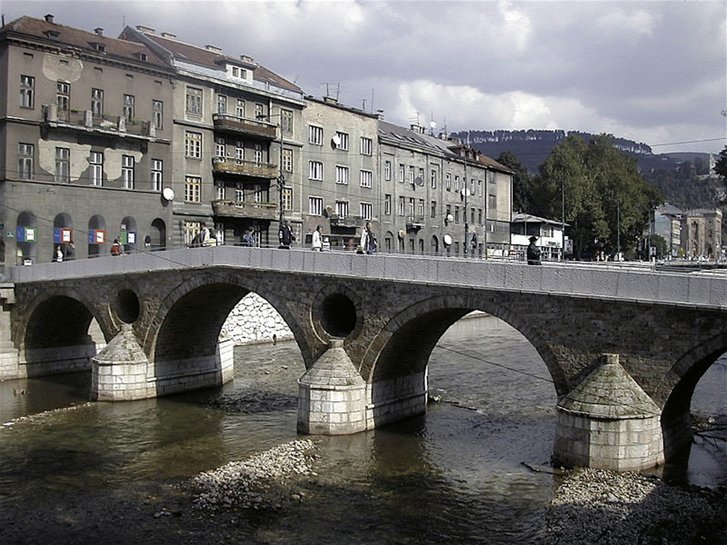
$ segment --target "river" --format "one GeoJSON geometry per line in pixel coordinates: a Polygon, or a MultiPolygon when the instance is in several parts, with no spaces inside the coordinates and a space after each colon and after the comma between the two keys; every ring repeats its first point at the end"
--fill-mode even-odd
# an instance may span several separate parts
{"type": "MultiPolygon", "coordinates": [[[[273,512],[219,513],[213,521],[202,522],[176,485],[203,471],[246,458],[296,438],[297,380],[305,370],[295,342],[236,347],[236,380],[220,388],[152,400],[117,403],[89,403],[90,374],[82,373],[0,383],[0,489],[0,541],[5,545],[40,543],[79,543],[100,537],[114,544],[134,543],[407,544],[411,543],[488,544],[532,543],[560,477],[527,468],[547,468],[552,453],[556,395],[545,366],[531,345],[516,331],[492,316],[462,319],[447,332],[432,353],[429,369],[430,394],[442,399],[430,404],[426,415],[354,436],[316,437],[316,475],[305,482],[304,501],[273,512]]],[[[697,441],[692,450],[687,478],[703,487],[725,484],[726,453],[722,441],[697,441]]],[[[693,411],[721,418],[727,414],[724,392],[727,385],[727,359],[722,358],[710,369],[695,392],[693,411]]]]}

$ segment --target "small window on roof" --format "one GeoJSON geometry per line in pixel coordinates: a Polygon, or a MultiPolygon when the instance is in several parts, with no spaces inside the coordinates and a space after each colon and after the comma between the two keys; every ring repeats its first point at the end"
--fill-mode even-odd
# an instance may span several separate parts
{"type": "Polygon", "coordinates": [[[142,51],[143,52],[139,52],[139,59],[142,61],[146,61],[148,60],[148,56],[147,53],[142,51]]]}

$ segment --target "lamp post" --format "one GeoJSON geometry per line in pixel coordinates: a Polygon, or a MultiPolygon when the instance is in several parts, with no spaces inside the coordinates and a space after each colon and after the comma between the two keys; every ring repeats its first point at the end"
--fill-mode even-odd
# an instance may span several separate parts
{"type": "Polygon", "coordinates": [[[563,178],[561,184],[561,210],[562,214],[561,221],[561,261],[565,261],[565,237],[564,233],[565,219],[565,178],[563,178]]]}

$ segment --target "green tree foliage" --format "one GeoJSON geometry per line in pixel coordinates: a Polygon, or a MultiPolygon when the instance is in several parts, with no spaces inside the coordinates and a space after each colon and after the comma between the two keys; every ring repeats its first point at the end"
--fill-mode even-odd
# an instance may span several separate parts
{"type": "Polygon", "coordinates": [[[532,192],[530,175],[522,165],[517,157],[510,151],[504,151],[496,160],[503,165],[509,168],[514,172],[513,181],[513,207],[515,211],[523,211],[530,210],[532,205],[532,192]]]}
{"type": "Polygon", "coordinates": [[[546,217],[559,218],[564,214],[567,230],[574,244],[574,252],[577,258],[585,258],[592,254],[597,239],[605,242],[607,254],[613,254],[619,249],[625,253],[634,252],[648,222],[650,213],[663,199],[659,191],[644,181],[638,172],[636,161],[614,147],[612,136],[602,135],[593,138],[589,143],[576,136],[569,136],[554,148],[550,155],[540,167],[540,175],[534,183],[534,194],[541,202],[535,203],[539,214],[546,217]]]}
{"type": "Polygon", "coordinates": [[[722,177],[727,181],[727,145],[720,153],[718,159],[714,168],[715,173],[722,177]]]}

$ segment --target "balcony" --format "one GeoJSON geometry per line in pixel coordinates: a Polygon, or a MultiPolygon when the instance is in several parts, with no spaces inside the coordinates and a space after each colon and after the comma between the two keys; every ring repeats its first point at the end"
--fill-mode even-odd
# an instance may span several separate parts
{"type": "Polygon", "coordinates": [[[146,141],[156,141],[156,127],[149,121],[129,120],[122,116],[103,115],[99,117],[94,116],[90,110],[59,110],[56,104],[46,104],[42,106],[43,120],[43,127],[47,130],[51,128],[68,128],[101,135],[129,138],[134,138],[146,141]]]}
{"type": "Polygon", "coordinates": [[[237,160],[230,158],[225,158],[217,157],[213,159],[213,172],[216,174],[221,174],[239,176],[244,176],[269,180],[277,177],[278,173],[278,168],[276,164],[263,163],[259,163],[252,161],[237,160]]]}
{"type": "Polygon", "coordinates": [[[425,224],[425,220],[424,215],[414,215],[406,217],[406,230],[409,232],[413,231],[418,232],[422,228],[423,228],[425,224]]]}
{"type": "Polygon", "coordinates": [[[268,122],[250,119],[224,114],[213,114],[213,121],[215,131],[247,136],[273,141],[276,137],[276,133],[277,129],[276,125],[268,122]]]}
{"type": "Polygon", "coordinates": [[[212,202],[213,214],[219,217],[238,218],[249,218],[265,220],[276,220],[278,217],[278,207],[275,203],[265,202],[240,202],[217,200],[212,202]]]}

